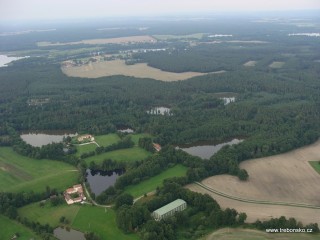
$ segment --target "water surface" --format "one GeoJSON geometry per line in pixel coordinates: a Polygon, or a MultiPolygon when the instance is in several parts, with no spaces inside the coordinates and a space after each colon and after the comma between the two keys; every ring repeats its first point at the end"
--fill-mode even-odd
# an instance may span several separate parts
{"type": "Polygon", "coordinates": [[[97,196],[103,192],[105,190],[111,186],[115,184],[117,178],[125,172],[123,169],[116,170],[112,171],[99,171],[87,169],[86,174],[87,172],[87,181],[89,184],[92,192],[97,196]]]}
{"type": "Polygon", "coordinates": [[[223,146],[237,144],[243,141],[244,140],[238,139],[233,139],[233,140],[226,142],[225,142],[218,144],[211,144],[207,142],[203,143],[196,143],[192,145],[181,145],[177,147],[179,148],[193,156],[197,156],[204,159],[208,159],[220,150],[223,146]]]}
{"type": "Polygon", "coordinates": [[[64,228],[59,227],[59,228],[54,229],[54,233],[53,231],[55,237],[60,240],[85,240],[84,233],[83,233],[79,231],[73,230],[74,229],[67,230],[64,228]]]}
{"type": "Polygon", "coordinates": [[[59,131],[45,131],[43,132],[34,132],[22,133],[20,136],[25,142],[35,147],[40,147],[49,144],[53,143],[57,143],[62,142],[63,138],[69,136],[71,136],[72,137],[77,135],[78,134],[73,132],[59,131]]]}
{"type": "Polygon", "coordinates": [[[6,55],[0,55],[0,67],[6,67],[9,62],[10,64],[10,62],[25,58],[27,57],[10,57],[6,55]]]}

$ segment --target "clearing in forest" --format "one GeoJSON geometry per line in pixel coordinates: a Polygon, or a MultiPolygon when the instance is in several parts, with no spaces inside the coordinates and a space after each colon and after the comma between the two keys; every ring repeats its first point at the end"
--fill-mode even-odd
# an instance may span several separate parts
{"type": "MultiPolygon", "coordinates": [[[[246,199],[293,203],[302,203],[316,206],[320,206],[320,200],[319,196],[320,188],[320,176],[312,167],[308,162],[319,158],[320,154],[320,141],[311,145],[297,149],[287,153],[263,158],[244,161],[240,164],[240,168],[248,170],[249,176],[248,181],[242,182],[237,177],[228,175],[221,175],[210,177],[201,182],[213,189],[231,196],[238,197],[246,199]]],[[[283,215],[287,217],[296,217],[297,219],[306,223],[314,221],[320,223],[320,209],[307,209],[296,207],[291,207],[270,205],[266,205],[246,203],[222,197],[212,193],[211,195],[224,207],[231,207],[243,212],[247,212],[248,218],[252,221],[258,218],[279,217],[283,215]]],[[[201,187],[191,186],[191,189],[196,191],[207,192],[207,190],[200,190],[201,187]]]]}
{"type": "MultiPolygon", "coordinates": [[[[71,77],[96,78],[107,76],[119,75],[130,76],[140,78],[150,78],[158,80],[167,81],[172,81],[185,80],[190,78],[207,74],[208,73],[192,72],[188,72],[178,73],[163,71],[159,69],[149,66],[145,63],[140,63],[132,65],[126,65],[124,60],[114,60],[113,61],[95,62],[80,66],[76,66],[62,67],[62,72],[71,77]]],[[[215,73],[222,73],[225,71],[220,71],[218,72],[212,72],[215,73]]]]}
{"type": "Polygon", "coordinates": [[[132,36],[115,38],[95,39],[90,39],[73,42],[64,42],[60,43],[60,42],[55,43],[47,42],[39,42],[37,43],[38,47],[58,46],[72,45],[81,44],[90,44],[94,45],[105,44],[119,44],[138,43],[150,42],[154,42],[158,41],[154,38],[150,36],[146,35],[141,35],[143,36],[132,36]]]}
{"type": "Polygon", "coordinates": [[[256,65],[257,61],[249,61],[245,63],[244,62],[243,66],[248,67],[254,67],[256,65]]]}
{"type": "Polygon", "coordinates": [[[269,66],[271,68],[276,68],[274,69],[282,68],[284,66],[285,62],[281,62],[276,61],[272,62],[269,66]]]}

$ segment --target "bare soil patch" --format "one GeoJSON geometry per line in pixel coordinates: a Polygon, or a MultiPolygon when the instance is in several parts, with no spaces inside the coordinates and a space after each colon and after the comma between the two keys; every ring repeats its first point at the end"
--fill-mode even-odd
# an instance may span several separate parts
{"type": "MultiPolygon", "coordinates": [[[[73,77],[96,78],[107,76],[120,75],[131,76],[139,78],[150,78],[158,80],[167,81],[175,81],[188,79],[197,76],[204,75],[208,73],[191,72],[177,73],[163,71],[156,68],[150,67],[145,63],[140,63],[132,65],[126,65],[124,60],[114,60],[113,61],[97,62],[86,64],[88,65],[76,66],[62,67],[62,71],[67,75],[73,77]]],[[[214,72],[217,73],[222,73],[225,71],[214,72]]]]}
{"type": "MultiPolygon", "coordinates": [[[[240,168],[246,169],[249,174],[249,179],[245,182],[240,181],[237,177],[226,175],[222,175],[210,177],[202,181],[202,183],[216,190],[232,196],[240,197],[245,199],[264,200],[278,202],[303,203],[320,206],[320,176],[312,167],[308,162],[320,159],[320,141],[311,145],[283,154],[263,158],[244,161],[240,164],[240,168]]],[[[293,216],[305,221],[313,219],[320,223],[320,210],[281,206],[273,206],[257,204],[245,203],[223,197],[210,193],[222,206],[235,208],[235,209],[249,213],[251,219],[274,216],[272,217],[284,215],[288,217],[293,216]],[[317,220],[311,216],[318,216],[317,220]]],[[[196,191],[200,191],[200,187],[192,186],[196,191]]]]}
{"type": "Polygon", "coordinates": [[[122,37],[116,38],[96,39],[91,39],[73,42],[60,43],[60,42],[55,43],[47,42],[38,42],[37,44],[39,47],[54,46],[73,45],[78,44],[94,44],[92,45],[101,44],[109,44],[113,43],[116,44],[120,44],[148,42],[156,42],[157,40],[151,36],[147,35],[143,35],[141,36],[136,36],[122,37]]]}
{"type": "Polygon", "coordinates": [[[245,63],[244,62],[243,66],[248,67],[254,67],[256,65],[257,61],[249,61],[245,63]]]}
{"type": "Polygon", "coordinates": [[[282,68],[283,67],[285,63],[283,62],[279,62],[275,61],[273,62],[268,66],[271,68],[277,68],[275,69],[279,68],[282,68]]]}

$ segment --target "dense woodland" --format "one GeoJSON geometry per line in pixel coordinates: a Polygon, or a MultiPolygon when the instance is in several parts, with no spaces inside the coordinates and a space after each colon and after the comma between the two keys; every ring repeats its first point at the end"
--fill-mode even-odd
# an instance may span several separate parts
{"type": "MultiPolygon", "coordinates": [[[[44,34],[38,32],[28,35],[0,37],[0,51],[32,50],[32,57],[18,61],[0,70],[0,146],[11,146],[20,154],[38,159],[47,158],[66,162],[76,166],[81,170],[80,180],[84,181],[87,167],[93,170],[111,170],[126,167],[126,173],[119,178],[114,186],[94,198],[100,204],[116,203],[118,227],[126,232],[138,231],[143,239],[190,239],[198,237],[209,229],[243,224],[246,217],[244,213],[238,213],[233,209],[221,210],[218,204],[209,196],[193,193],[180,186],[214,175],[225,173],[236,175],[242,180],[249,178],[247,171],[239,169],[239,163],[245,160],[285,152],[316,141],[320,135],[320,50],[319,39],[301,37],[290,38],[286,35],[299,27],[288,26],[284,32],[279,31],[279,26],[267,23],[260,25],[253,23],[244,24],[243,19],[232,25],[226,18],[223,23],[210,21],[205,24],[197,21],[163,23],[153,22],[143,34],[190,34],[198,32],[228,34],[232,33],[238,41],[255,40],[266,42],[261,44],[229,43],[214,44],[208,33],[201,39],[159,41],[155,44],[130,44],[123,46],[113,44],[101,46],[56,46],[37,48],[36,41],[80,41],[84,35],[88,38],[117,37],[142,34],[137,28],[141,23],[137,22],[128,29],[105,31],[94,31],[88,26],[70,31],[68,27],[44,34]],[[22,141],[19,136],[20,131],[51,130],[73,130],[79,133],[101,134],[114,133],[121,126],[131,127],[138,133],[150,133],[154,138],[140,138],[139,146],[154,153],[151,157],[128,165],[107,159],[99,165],[93,162],[87,165],[83,158],[117,149],[130,148],[134,144],[129,137],[122,136],[119,142],[107,147],[98,147],[95,151],[83,154],[80,158],[73,155],[75,148],[66,154],[63,144],[51,144],[40,148],[31,146],[22,141]],[[103,77],[98,79],[70,78],[61,72],[60,61],[86,56],[94,49],[111,54],[121,50],[165,48],[169,51],[134,54],[131,62],[145,62],[154,67],[173,72],[196,71],[209,73],[213,71],[226,70],[223,74],[210,74],[179,82],[166,82],[122,76],[103,77]],[[152,200],[141,205],[132,205],[132,197],[123,194],[124,188],[154,176],[178,163],[188,167],[187,176],[179,178],[168,179],[152,200]],[[177,144],[186,144],[201,141],[221,142],[235,137],[245,139],[240,144],[225,147],[206,161],[172,147],[177,144]],[[156,224],[150,217],[150,212],[177,198],[184,198],[190,207],[188,211],[180,213],[171,219],[156,224]],[[151,115],[146,112],[157,106],[165,106],[171,109],[171,115],[151,115]],[[236,101],[227,105],[219,98],[224,95],[235,96],[236,101]],[[268,67],[274,61],[284,61],[284,66],[278,69],[268,67]],[[156,142],[164,146],[159,153],[155,153],[151,142],[156,142]],[[54,57],[47,57],[51,51],[62,51],[67,53],[54,57]],[[252,60],[257,61],[256,67],[243,67],[244,63],[252,60]],[[68,53],[78,48],[89,48],[81,53],[68,53]]],[[[0,193],[0,213],[21,222],[46,238],[50,238],[51,228],[18,217],[16,208],[45,199],[56,192],[48,187],[43,194],[25,193],[0,193]]],[[[301,227],[295,220],[279,218],[266,222],[255,222],[254,227],[261,229],[283,226],[301,227]]],[[[87,239],[95,239],[94,233],[87,233],[87,239]]],[[[315,231],[319,231],[318,226],[310,225],[315,231]]],[[[101,22],[97,26],[105,26],[101,22]]]]}

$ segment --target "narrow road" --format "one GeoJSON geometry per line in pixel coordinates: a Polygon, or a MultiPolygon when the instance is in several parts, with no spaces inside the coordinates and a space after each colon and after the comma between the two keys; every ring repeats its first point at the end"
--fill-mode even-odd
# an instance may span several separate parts
{"type": "Polygon", "coordinates": [[[216,190],[206,185],[199,182],[194,182],[194,183],[210,192],[214,193],[223,197],[238,201],[249,203],[261,204],[272,205],[279,205],[296,207],[307,208],[316,209],[320,209],[320,206],[317,206],[303,203],[299,203],[281,202],[277,202],[261,200],[247,199],[242,198],[234,196],[229,195],[216,190]]]}

